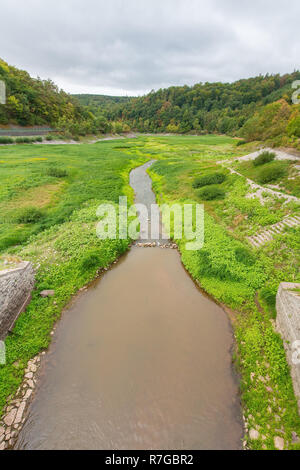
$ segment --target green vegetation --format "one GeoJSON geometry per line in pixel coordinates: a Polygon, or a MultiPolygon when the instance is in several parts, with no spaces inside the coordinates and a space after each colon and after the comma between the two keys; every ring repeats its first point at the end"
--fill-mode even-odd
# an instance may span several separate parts
{"type": "Polygon", "coordinates": [[[286,161],[266,163],[262,166],[254,166],[252,161],[234,163],[232,159],[250,152],[251,144],[236,146],[236,140],[225,136],[198,136],[142,137],[117,141],[106,141],[91,145],[21,145],[0,148],[1,185],[0,190],[0,258],[27,259],[38,265],[37,284],[31,303],[17,321],[14,331],[6,340],[8,359],[7,366],[0,366],[0,409],[5,405],[7,397],[15,391],[21,382],[27,361],[50,343],[50,332],[62,309],[77,290],[94,278],[99,269],[106,267],[128,248],[130,240],[99,240],[95,235],[96,209],[101,202],[108,201],[116,204],[120,195],[126,194],[132,202],[133,194],[128,185],[130,169],[152,159],[157,160],[149,171],[159,203],[195,203],[205,201],[205,239],[203,249],[196,251],[186,251],[185,240],[177,240],[183,262],[186,268],[203,289],[229,309],[236,340],[235,363],[241,378],[241,397],[248,428],[259,428],[260,439],[252,441],[246,436],[248,446],[253,449],[274,449],[274,437],[278,435],[284,437],[287,448],[299,448],[299,444],[292,444],[292,432],[300,433],[300,426],[296,400],[281,338],[274,330],[275,296],[280,282],[299,282],[300,230],[295,228],[288,228],[259,250],[254,250],[248,242],[247,237],[287,216],[299,214],[299,207],[294,203],[282,204],[280,200],[270,197],[262,204],[252,191],[245,177],[258,180],[261,171],[278,163],[286,170],[286,175],[277,184],[288,184],[288,176],[293,174],[294,163],[286,161]],[[196,175],[209,178],[220,174],[226,177],[205,186],[194,187],[196,175]],[[199,191],[217,191],[227,196],[207,200],[199,199],[199,191]],[[41,298],[38,293],[44,289],[55,289],[55,297],[41,298]],[[229,173],[219,162],[237,169],[242,176],[229,173]],[[40,216],[34,217],[33,207],[40,216]]]}
{"type": "Polygon", "coordinates": [[[202,200],[207,201],[219,199],[223,199],[225,196],[225,191],[217,186],[215,185],[211,185],[213,186],[207,186],[203,188],[197,192],[198,197],[202,200]]]}
{"type": "Polygon", "coordinates": [[[15,143],[14,139],[13,139],[9,137],[1,137],[0,135],[0,144],[11,144],[15,143]]]}
{"type": "Polygon", "coordinates": [[[180,86],[157,90],[139,98],[96,95],[69,95],[61,90],[51,81],[31,78],[28,73],[17,69],[0,60],[0,79],[5,81],[7,88],[7,103],[0,106],[0,125],[18,124],[22,126],[50,126],[68,138],[72,137],[76,140],[85,135],[111,132],[116,134],[125,133],[131,130],[149,133],[158,133],[162,132],[182,134],[188,133],[204,135],[208,133],[227,134],[240,137],[235,145],[242,146],[248,142],[262,140],[273,146],[285,145],[299,148],[300,128],[300,105],[292,104],[292,83],[300,78],[300,71],[282,75],[265,75],[229,83],[198,83],[191,87],[180,86]]]}
{"type": "Polygon", "coordinates": [[[280,162],[275,162],[271,165],[269,165],[261,170],[258,178],[260,183],[264,184],[268,183],[275,182],[282,177],[286,175],[285,167],[282,166],[280,162]]]}
{"type": "Polygon", "coordinates": [[[276,154],[272,152],[264,151],[266,152],[262,152],[258,157],[257,156],[253,162],[254,166],[258,166],[263,165],[270,162],[274,160],[276,156],[276,154]]]}
{"type": "MultiPolygon", "coordinates": [[[[243,177],[232,174],[221,185],[226,191],[226,199],[205,202],[205,240],[203,249],[195,252],[185,250],[185,240],[176,240],[179,246],[183,263],[194,279],[213,297],[232,309],[231,315],[237,344],[235,359],[236,366],[241,376],[241,390],[244,413],[248,422],[248,429],[258,429],[261,437],[253,442],[246,436],[248,446],[253,449],[274,449],[274,436],[284,436],[287,448],[299,448],[299,444],[292,444],[292,432],[300,433],[300,426],[297,404],[294,394],[290,375],[281,338],[274,330],[273,321],[275,317],[275,296],[281,281],[299,282],[300,229],[289,229],[259,250],[254,250],[247,242],[246,237],[265,226],[280,220],[286,215],[299,213],[299,206],[285,204],[284,208],[277,199],[269,200],[263,207],[259,199],[248,199],[244,196],[251,191],[243,177]]],[[[198,201],[197,191],[191,183],[195,174],[210,172],[219,167],[216,161],[232,159],[233,155],[237,156],[232,144],[223,145],[218,137],[214,137],[215,147],[202,145],[202,138],[175,138],[165,138],[149,139],[144,148],[158,160],[150,169],[153,185],[159,202],[180,203],[198,201]]],[[[242,162],[254,171],[261,170],[253,166],[253,162],[242,162]]],[[[290,162],[279,162],[288,166],[290,162]]],[[[139,147],[140,153],[144,147],[139,147]]]]}
{"type": "Polygon", "coordinates": [[[0,137],[0,144],[29,144],[37,142],[41,143],[42,141],[43,143],[43,138],[39,136],[37,137],[18,137],[15,139],[14,139],[10,137],[0,137]]]}
{"type": "Polygon", "coordinates": [[[51,80],[42,80],[33,78],[26,72],[8,65],[7,63],[0,59],[0,80],[4,81],[6,85],[7,95],[6,105],[0,105],[0,125],[16,124],[23,126],[38,126],[49,125],[63,133],[67,133],[76,136],[97,133],[109,132],[112,127],[98,109],[97,116],[85,107],[81,106],[77,100],[58,88],[51,80]]]}
{"type": "Polygon", "coordinates": [[[20,224],[24,224],[35,223],[40,220],[43,214],[41,210],[40,210],[35,207],[26,207],[20,210],[19,210],[16,218],[16,222],[20,224]]]}
{"type": "Polygon", "coordinates": [[[48,169],[47,172],[48,175],[57,178],[63,178],[67,177],[68,174],[66,170],[58,167],[52,167],[48,169]]]}
{"type": "Polygon", "coordinates": [[[194,188],[198,188],[209,185],[220,184],[224,182],[226,178],[226,177],[223,173],[219,173],[215,172],[215,173],[205,175],[205,176],[195,178],[193,182],[193,186],[194,188]]]}
{"type": "Polygon", "coordinates": [[[185,86],[175,86],[151,92],[144,96],[132,99],[89,95],[79,96],[80,102],[85,104],[89,110],[95,114],[102,112],[108,120],[119,126],[141,132],[193,133],[198,134],[214,133],[235,135],[244,138],[237,142],[237,146],[243,145],[247,142],[258,140],[268,141],[270,145],[278,146],[282,145],[299,147],[300,125],[300,106],[292,104],[292,83],[300,78],[300,71],[290,74],[261,76],[231,83],[199,83],[191,87],[185,86]]]}
{"type": "Polygon", "coordinates": [[[289,161],[285,160],[283,161],[272,161],[261,166],[254,166],[252,161],[235,162],[231,165],[235,170],[251,179],[259,184],[277,183],[278,190],[293,196],[300,197],[300,173],[296,161],[289,161]]]}
{"type": "Polygon", "coordinates": [[[99,269],[107,267],[119,256],[127,250],[131,240],[101,240],[97,238],[95,226],[98,220],[96,213],[97,208],[101,202],[117,203],[120,195],[125,194],[132,203],[133,195],[129,184],[129,173],[132,168],[145,162],[148,157],[128,156],[114,148],[118,143],[104,142],[100,145],[62,146],[43,146],[33,145],[6,147],[0,149],[1,180],[0,197],[1,214],[0,225],[0,268],[3,260],[30,260],[39,267],[36,277],[36,284],[32,300],[25,313],[20,316],[12,334],[6,338],[7,364],[0,367],[0,415],[8,396],[15,392],[22,380],[27,361],[41,350],[48,347],[50,340],[50,333],[63,308],[76,292],[94,278],[99,269]],[[55,289],[55,296],[51,298],[41,298],[38,293],[47,288],[55,289]]]}

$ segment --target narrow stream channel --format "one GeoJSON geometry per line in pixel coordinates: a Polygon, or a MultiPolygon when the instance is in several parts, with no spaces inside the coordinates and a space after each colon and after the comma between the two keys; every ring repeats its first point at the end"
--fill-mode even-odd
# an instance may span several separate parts
{"type": "MultiPolygon", "coordinates": [[[[16,445],[17,449],[231,449],[241,449],[242,428],[237,381],[231,365],[232,331],[228,318],[221,308],[200,292],[183,268],[176,250],[134,247],[116,265],[86,291],[79,294],[63,314],[55,333],[51,347],[43,362],[37,391],[29,410],[27,418],[16,445]]],[[[138,202],[153,203],[155,199],[151,187],[151,180],[145,172],[147,165],[132,171],[130,180],[138,202]]]]}

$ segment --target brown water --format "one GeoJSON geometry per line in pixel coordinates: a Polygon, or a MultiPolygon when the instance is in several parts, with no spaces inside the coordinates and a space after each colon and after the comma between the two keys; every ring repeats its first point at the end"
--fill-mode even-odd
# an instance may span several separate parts
{"type": "MultiPolygon", "coordinates": [[[[28,417],[16,445],[17,449],[239,449],[242,431],[237,382],[231,366],[232,331],[227,316],[221,308],[200,292],[183,268],[177,251],[157,248],[134,248],[86,291],[81,293],[64,313],[55,333],[53,343],[43,362],[37,393],[30,407],[28,417]]],[[[138,192],[138,182],[134,189],[138,192]]]]}

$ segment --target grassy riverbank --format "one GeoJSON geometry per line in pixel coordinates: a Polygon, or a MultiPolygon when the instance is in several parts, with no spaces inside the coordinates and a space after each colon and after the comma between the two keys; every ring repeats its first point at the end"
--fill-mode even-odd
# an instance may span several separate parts
{"type": "Polygon", "coordinates": [[[300,421],[282,341],[274,328],[276,292],[281,281],[299,281],[299,229],[290,229],[259,250],[253,250],[246,240],[246,236],[289,215],[299,213],[299,208],[293,204],[282,205],[281,201],[269,198],[263,206],[258,198],[250,199],[244,197],[251,191],[244,179],[237,175],[232,175],[217,162],[238,156],[233,141],[216,137],[192,141],[184,138],[179,139],[177,147],[175,139],[160,139],[149,143],[158,160],[150,171],[159,202],[178,203],[192,202],[205,203],[205,244],[201,251],[186,251],[185,240],[177,240],[185,267],[207,292],[220,302],[234,310],[233,323],[237,344],[236,365],[241,376],[241,395],[248,431],[257,438],[251,440],[248,432],[246,437],[247,445],[253,449],[274,449],[274,437],[284,438],[285,448],[299,448],[299,444],[292,443],[294,431],[300,436],[300,421]],[[200,190],[192,186],[196,177],[220,172],[225,175],[225,181],[217,186],[224,191],[224,197],[217,200],[205,201],[200,190]],[[206,141],[206,147],[200,143],[206,141]]]}
{"type": "Polygon", "coordinates": [[[77,291],[95,277],[98,271],[109,266],[112,262],[128,249],[131,240],[98,240],[95,227],[98,220],[96,210],[101,202],[117,203],[120,195],[127,195],[131,203],[134,196],[129,185],[129,173],[132,168],[145,162],[145,157],[133,158],[113,148],[119,145],[116,143],[75,146],[32,146],[8,148],[1,148],[0,153],[2,183],[0,197],[1,213],[0,236],[1,251],[0,258],[13,265],[17,259],[31,260],[37,268],[36,284],[31,301],[25,312],[19,317],[12,334],[6,338],[7,364],[0,367],[0,415],[8,397],[16,391],[22,380],[26,363],[41,350],[47,348],[50,342],[51,331],[63,308],[77,291]],[[52,289],[56,292],[53,298],[41,298],[39,294],[43,289],[52,289]]]}
{"type": "Polygon", "coordinates": [[[212,136],[192,137],[143,137],[76,146],[46,146],[32,145],[0,148],[0,168],[2,179],[0,194],[1,217],[0,232],[0,257],[13,261],[18,258],[31,260],[38,266],[37,283],[32,302],[18,320],[13,333],[7,339],[7,365],[0,367],[0,410],[21,382],[26,362],[49,344],[53,325],[72,295],[94,277],[99,269],[106,267],[128,248],[130,240],[99,241],[95,232],[97,206],[103,201],[117,202],[119,195],[126,194],[132,202],[133,195],[128,184],[129,170],[152,158],[157,160],[150,171],[158,202],[181,203],[189,201],[205,204],[205,244],[201,251],[186,251],[184,240],[178,242],[184,264],[193,277],[213,297],[234,311],[233,322],[237,346],[235,362],[241,376],[241,395],[248,429],[259,432],[258,440],[246,437],[248,447],[255,449],[274,449],[274,437],[283,437],[286,448],[299,448],[299,444],[292,444],[292,433],[296,432],[300,437],[300,422],[282,341],[274,329],[275,297],[280,281],[299,281],[299,229],[288,229],[262,248],[255,250],[251,248],[246,237],[281,220],[284,216],[299,214],[299,208],[295,203],[284,204],[276,198],[266,197],[263,205],[258,198],[247,198],[251,191],[243,175],[232,174],[218,162],[234,167],[233,159],[254,150],[254,144],[237,147],[234,138],[212,136]],[[216,173],[224,175],[222,182],[212,185],[217,198],[205,201],[203,189],[195,184],[195,179],[216,173]],[[38,295],[42,289],[55,289],[55,297],[43,299],[38,295]]]}

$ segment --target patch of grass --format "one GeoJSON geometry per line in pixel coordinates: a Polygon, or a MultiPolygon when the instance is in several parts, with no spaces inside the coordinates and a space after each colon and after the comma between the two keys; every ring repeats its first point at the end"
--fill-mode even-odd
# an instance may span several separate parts
{"type": "Polygon", "coordinates": [[[101,256],[99,252],[100,251],[92,250],[88,252],[87,252],[81,261],[81,267],[83,271],[87,271],[93,268],[98,267],[100,266],[101,262],[101,256]]]}
{"type": "Polygon", "coordinates": [[[259,156],[254,159],[253,164],[255,167],[260,166],[273,161],[275,159],[276,155],[275,153],[266,151],[264,152],[262,152],[259,156]]]}
{"type": "Polygon", "coordinates": [[[58,178],[63,178],[67,176],[68,174],[66,170],[61,168],[56,167],[52,167],[47,170],[47,174],[50,176],[58,178]]]}
{"type": "Polygon", "coordinates": [[[247,143],[247,141],[245,140],[238,140],[236,144],[237,148],[239,146],[246,145],[247,143]]]}
{"type": "Polygon", "coordinates": [[[15,142],[15,140],[13,138],[9,137],[4,137],[0,136],[0,144],[14,144],[15,142]]]}
{"type": "Polygon", "coordinates": [[[286,175],[286,171],[284,167],[278,162],[279,163],[275,162],[274,163],[263,168],[262,169],[259,175],[258,179],[261,184],[265,184],[278,181],[278,180],[286,175]]]}
{"type": "Polygon", "coordinates": [[[15,141],[18,144],[31,144],[33,142],[32,138],[28,137],[17,137],[15,141]]]}
{"type": "Polygon", "coordinates": [[[208,186],[204,187],[199,190],[198,190],[197,194],[200,199],[206,201],[218,200],[226,198],[225,197],[225,191],[221,188],[215,185],[211,185],[213,186],[208,186]]]}
{"type": "Polygon", "coordinates": [[[211,173],[200,177],[196,177],[193,182],[193,186],[195,189],[209,185],[213,185],[220,184],[224,182],[226,178],[226,175],[222,173],[216,172],[215,173],[211,173]]]}
{"type": "Polygon", "coordinates": [[[16,219],[17,223],[22,224],[29,224],[38,222],[42,217],[43,215],[42,211],[34,207],[26,207],[20,210],[19,210],[16,216],[16,219]]]}

